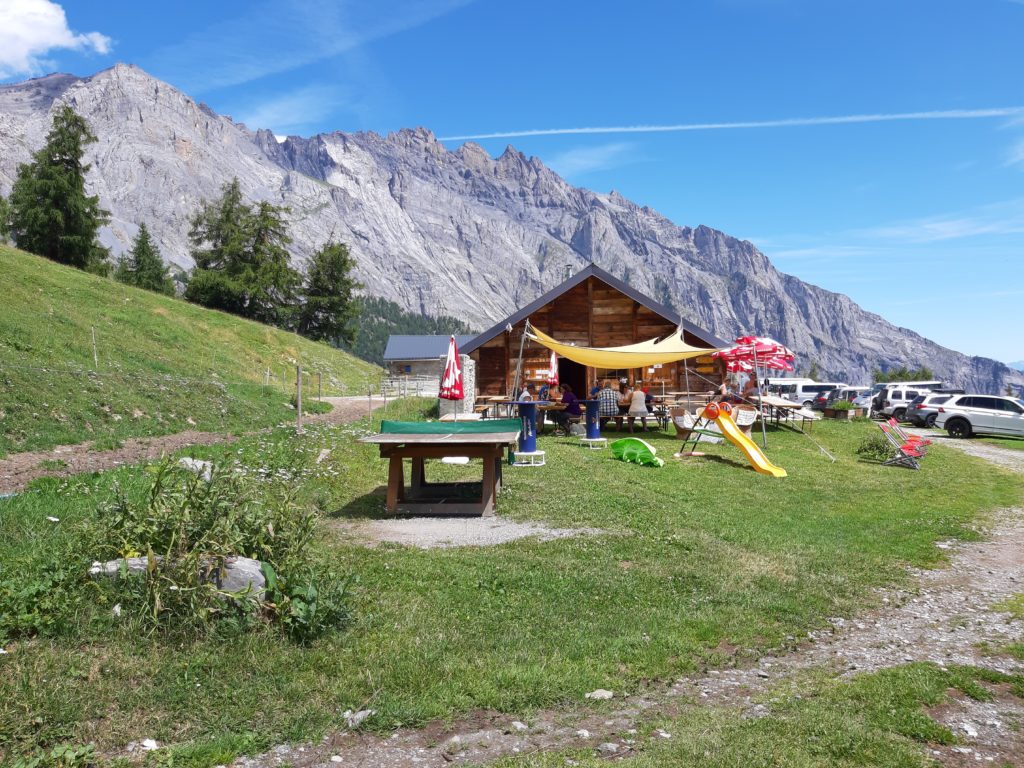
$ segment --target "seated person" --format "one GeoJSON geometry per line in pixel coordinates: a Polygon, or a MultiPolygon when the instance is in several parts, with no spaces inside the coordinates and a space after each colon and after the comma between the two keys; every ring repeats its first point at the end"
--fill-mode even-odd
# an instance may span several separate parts
{"type": "Polygon", "coordinates": [[[553,411],[552,416],[558,427],[569,435],[569,424],[571,419],[580,418],[581,412],[579,401],[573,392],[570,384],[565,384],[561,386],[563,391],[561,402],[565,405],[565,409],[553,411]]]}
{"type": "Polygon", "coordinates": [[[641,418],[642,428],[646,431],[646,419],[650,415],[646,404],[646,397],[641,385],[643,383],[638,381],[635,388],[630,392],[628,411],[627,409],[629,430],[632,434],[635,419],[641,418]]]}
{"type": "Polygon", "coordinates": [[[751,373],[742,390],[742,399],[748,399],[753,396],[757,396],[759,393],[759,389],[757,377],[755,373],[751,373]]]}
{"type": "Polygon", "coordinates": [[[632,395],[632,390],[629,386],[627,379],[624,378],[620,380],[619,387],[619,416],[625,416],[628,412],[632,395]]]}
{"type": "Polygon", "coordinates": [[[621,425],[621,417],[619,417],[619,400],[620,396],[619,392],[612,388],[612,383],[610,379],[606,379],[602,381],[601,388],[597,394],[598,406],[601,427],[603,428],[610,418],[617,418],[618,423],[621,425]]]}
{"type": "Polygon", "coordinates": [[[521,401],[532,401],[536,399],[536,386],[531,382],[527,382],[524,387],[518,398],[521,401]]]}

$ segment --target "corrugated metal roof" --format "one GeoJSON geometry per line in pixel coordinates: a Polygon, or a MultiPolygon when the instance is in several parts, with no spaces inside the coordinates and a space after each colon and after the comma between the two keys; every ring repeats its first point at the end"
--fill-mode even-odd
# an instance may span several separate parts
{"type": "MultiPolygon", "coordinates": [[[[678,313],[638,291],[594,264],[590,264],[585,268],[512,315],[471,339],[465,346],[459,342],[460,353],[470,353],[503,332],[508,325],[514,325],[549,303],[562,294],[591,277],[599,279],[672,323],[679,323],[681,319],[678,313]]],[[[728,342],[691,323],[685,323],[685,330],[700,339],[710,348],[721,348],[729,346],[728,342]]]]}
{"type": "MultiPolygon", "coordinates": [[[[436,359],[446,355],[448,350],[450,335],[390,335],[383,356],[384,361],[401,360],[419,360],[436,359]]],[[[473,339],[474,335],[455,335],[456,342],[461,354],[463,346],[473,339]]]]}

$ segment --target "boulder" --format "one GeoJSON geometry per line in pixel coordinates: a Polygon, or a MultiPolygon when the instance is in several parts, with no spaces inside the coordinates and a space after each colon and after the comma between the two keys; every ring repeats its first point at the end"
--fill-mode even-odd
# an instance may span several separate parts
{"type": "MultiPolygon", "coordinates": [[[[223,568],[211,567],[208,578],[222,591],[236,593],[251,590],[250,596],[259,600],[264,599],[266,583],[260,561],[245,557],[229,557],[225,559],[223,568]]],[[[90,577],[118,578],[123,568],[127,575],[136,576],[146,574],[148,561],[146,557],[129,557],[102,562],[94,561],[89,570],[90,577]]],[[[153,558],[158,564],[163,560],[162,556],[157,555],[153,558]]]]}

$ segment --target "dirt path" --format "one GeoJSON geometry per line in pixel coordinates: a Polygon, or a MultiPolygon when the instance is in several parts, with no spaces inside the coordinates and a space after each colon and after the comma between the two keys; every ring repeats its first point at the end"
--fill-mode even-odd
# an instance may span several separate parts
{"type": "MultiPolygon", "coordinates": [[[[260,756],[236,760],[236,766],[247,768],[367,766],[437,768],[455,763],[486,763],[501,756],[589,746],[608,757],[625,756],[642,746],[636,743],[638,723],[656,716],[672,717],[694,706],[729,707],[743,717],[755,718],[771,714],[770,706],[760,702],[765,694],[787,684],[799,688],[799,675],[809,669],[828,669],[845,676],[921,661],[940,665],[969,664],[1007,672],[1024,672],[1024,663],[1002,656],[986,654],[978,644],[999,648],[1011,642],[1024,642],[1024,625],[991,606],[1024,590],[1024,509],[1001,510],[982,542],[964,544],[938,543],[951,554],[948,568],[915,572],[917,589],[888,591],[879,597],[886,608],[853,620],[834,619],[832,630],[811,633],[799,650],[784,656],[763,658],[750,668],[715,670],[635,692],[615,692],[613,709],[597,711],[585,701],[576,708],[542,711],[523,723],[511,715],[480,711],[450,724],[403,730],[384,736],[341,730],[314,744],[280,746],[260,756]]],[[[995,700],[981,703],[960,695],[930,713],[955,733],[963,744],[931,748],[930,756],[944,765],[1008,764],[1024,766],[1024,741],[1018,725],[1024,721],[1024,701],[997,692],[995,700]]],[[[958,448],[1024,473],[1024,456],[973,441],[949,441],[958,448]]],[[[656,732],[652,739],[670,737],[656,732]]]]}
{"type": "MultiPolygon", "coordinates": [[[[237,435],[189,430],[173,434],[148,438],[133,438],[125,440],[119,448],[102,451],[93,451],[91,442],[59,447],[46,451],[17,453],[0,461],[0,494],[18,493],[33,480],[40,477],[64,477],[87,472],[102,471],[158,458],[163,455],[191,445],[207,445],[237,440],[237,435]]],[[[384,400],[375,399],[370,403],[366,397],[325,397],[324,401],[331,403],[334,408],[329,412],[306,417],[306,423],[320,423],[337,424],[356,420],[367,414],[370,409],[380,407],[384,400]]]]}

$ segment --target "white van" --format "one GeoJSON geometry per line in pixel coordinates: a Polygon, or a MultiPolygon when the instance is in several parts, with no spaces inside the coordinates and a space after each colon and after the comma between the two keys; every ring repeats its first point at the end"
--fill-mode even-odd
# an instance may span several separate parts
{"type": "Polygon", "coordinates": [[[847,386],[844,382],[819,382],[809,379],[792,378],[769,380],[769,392],[809,408],[817,396],[824,392],[847,386]]]}

